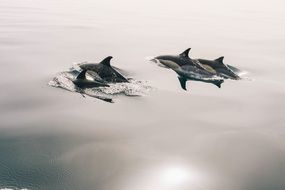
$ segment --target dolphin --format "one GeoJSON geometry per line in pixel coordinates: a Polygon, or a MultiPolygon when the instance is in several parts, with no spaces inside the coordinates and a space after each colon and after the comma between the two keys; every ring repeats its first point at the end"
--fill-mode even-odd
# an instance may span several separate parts
{"type": "Polygon", "coordinates": [[[105,82],[119,83],[124,82],[129,82],[128,80],[115,69],[111,66],[110,61],[113,57],[112,56],[108,56],[99,63],[88,63],[80,65],[79,66],[80,68],[84,70],[91,71],[94,76],[95,73],[96,77],[105,82]]]}
{"type": "Polygon", "coordinates": [[[102,82],[96,81],[94,81],[86,79],[86,74],[87,70],[82,70],[76,78],[77,79],[72,80],[73,83],[78,87],[82,89],[86,88],[101,87],[108,87],[110,86],[102,82]]]}
{"type": "Polygon", "coordinates": [[[191,80],[204,82],[213,84],[220,88],[222,83],[224,82],[224,80],[216,75],[216,74],[207,70],[199,61],[195,61],[190,58],[189,55],[190,47],[183,52],[178,55],[166,55],[158,56],[151,60],[152,61],[159,64],[159,66],[165,67],[166,68],[171,69],[177,73],[178,74],[178,78],[182,89],[187,90],[186,88],[186,84],[187,80],[191,80]]]}
{"type": "Polygon", "coordinates": [[[205,70],[205,69],[201,63],[196,61],[193,61],[189,56],[189,51],[192,49],[190,48],[187,49],[178,55],[163,55],[155,57],[153,61],[156,59],[156,60],[160,61],[162,65],[159,65],[167,68],[171,68],[175,65],[181,66],[186,65],[191,65],[195,66],[200,69],[205,70]]]}
{"type": "Polygon", "coordinates": [[[227,65],[223,63],[224,58],[223,56],[214,60],[198,59],[194,60],[196,61],[203,65],[204,68],[210,72],[211,72],[226,79],[230,79],[237,80],[241,78],[234,72],[238,70],[238,69],[232,66],[228,65],[227,65]]]}

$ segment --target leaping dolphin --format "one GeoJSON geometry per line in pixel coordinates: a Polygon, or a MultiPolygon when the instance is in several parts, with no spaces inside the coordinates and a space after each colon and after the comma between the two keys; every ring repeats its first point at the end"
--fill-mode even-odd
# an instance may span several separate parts
{"type": "Polygon", "coordinates": [[[86,79],[86,74],[87,70],[82,70],[76,78],[77,79],[72,80],[73,83],[78,87],[82,89],[86,88],[101,87],[108,87],[110,86],[102,82],[96,81],[94,81],[86,79]]]}
{"type": "Polygon", "coordinates": [[[180,84],[182,88],[182,89],[186,90],[186,84],[187,80],[201,81],[202,82],[211,83],[215,85],[220,88],[222,83],[225,81],[221,78],[217,77],[218,76],[214,73],[209,71],[198,61],[193,61],[189,56],[190,47],[183,52],[178,55],[166,55],[158,56],[151,60],[155,62],[155,63],[159,63],[160,65],[161,66],[171,69],[177,73],[180,84]]]}
{"type": "Polygon", "coordinates": [[[99,76],[100,79],[106,82],[118,83],[123,82],[129,82],[128,80],[115,69],[111,66],[110,61],[113,57],[112,56],[108,56],[99,63],[88,63],[80,65],[79,66],[81,69],[94,72],[95,74],[99,76]]]}
{"type": "Polygon", "coordinates": [[[234,72],[234,70],[238,69],[234,67],[229,65],[224,64],[223,61],[224,57],[223,56],[214,60],[198,59],[194,60],[197,61],[201,64],[202,64],[204,68],[208,71],[218,75],[226,79],[231,78],[229,79],[237,80],[241,78],[234,72]]]}

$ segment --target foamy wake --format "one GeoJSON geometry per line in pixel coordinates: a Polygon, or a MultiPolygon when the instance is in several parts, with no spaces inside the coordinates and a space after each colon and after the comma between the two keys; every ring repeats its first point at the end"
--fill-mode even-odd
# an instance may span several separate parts
{"type": "Polygon", "coordinates": [[[84,89],[80,89],[75,86],[72,81],[72,80],[76,78],[80,71],[73,67],[68,71],[62,72],[57,74],[48,84],[51,86],[64,89],[73,92],[78,92],[82,94],[83,95],[87,95],[92,97],[97,98],[111,102],[112,100],[120,95],[131,96],[143,96],[148,94],[153,88],[149,85],[147,81],[141,81],[133,79],[128,80],[131,82],[127,83],[113,83],[107,84],[110,86],[108,87],[100,87],[84,89]]]}

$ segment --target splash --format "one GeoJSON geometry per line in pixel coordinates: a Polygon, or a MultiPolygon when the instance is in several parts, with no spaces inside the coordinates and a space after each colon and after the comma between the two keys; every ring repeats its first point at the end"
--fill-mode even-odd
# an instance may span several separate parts
{"type": "MultiPolygon", "coordinates": [[[[81,94],[85,97],[84,95],[85,95],[103,100],[109,102],[113,102],[113,99],[116,98],[121,95],[130,96],[144,96],[148,94],[149,92],[153,90],[153,88],[149,85],[147,81],[141,81],[133,79],[129,79],[129,83],[112,83],[108,84],[110,86],[108,87],[99,87],[93,88],[81,89],[74,85],[73,81],[80,72],[79,68],[77,68],[78,64],[76,64],[68,71],[66,71],[58,73],[48,84],[53,87],[60,88],[67,90],[71,92],[77,92],[81,94]]],[[[92,79],[91,75],[86,78],[92,79]]]]}

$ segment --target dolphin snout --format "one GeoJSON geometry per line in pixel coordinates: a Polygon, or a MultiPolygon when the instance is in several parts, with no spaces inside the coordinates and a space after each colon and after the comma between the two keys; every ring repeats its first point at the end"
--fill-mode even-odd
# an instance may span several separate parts
{"type": "Polygon", "coordinates": [[[169,69],[170,68],[166,63],[165,65],[165,61],[157,58],[154,58],[150,60],[150,61],[160,67],[169,69]]]}
{"type": "Polygon", "coordinates": [[[150,60],[150,61],[155,63],[159,63],[159,61],[155,58],[151,59],[150,60]]]}

